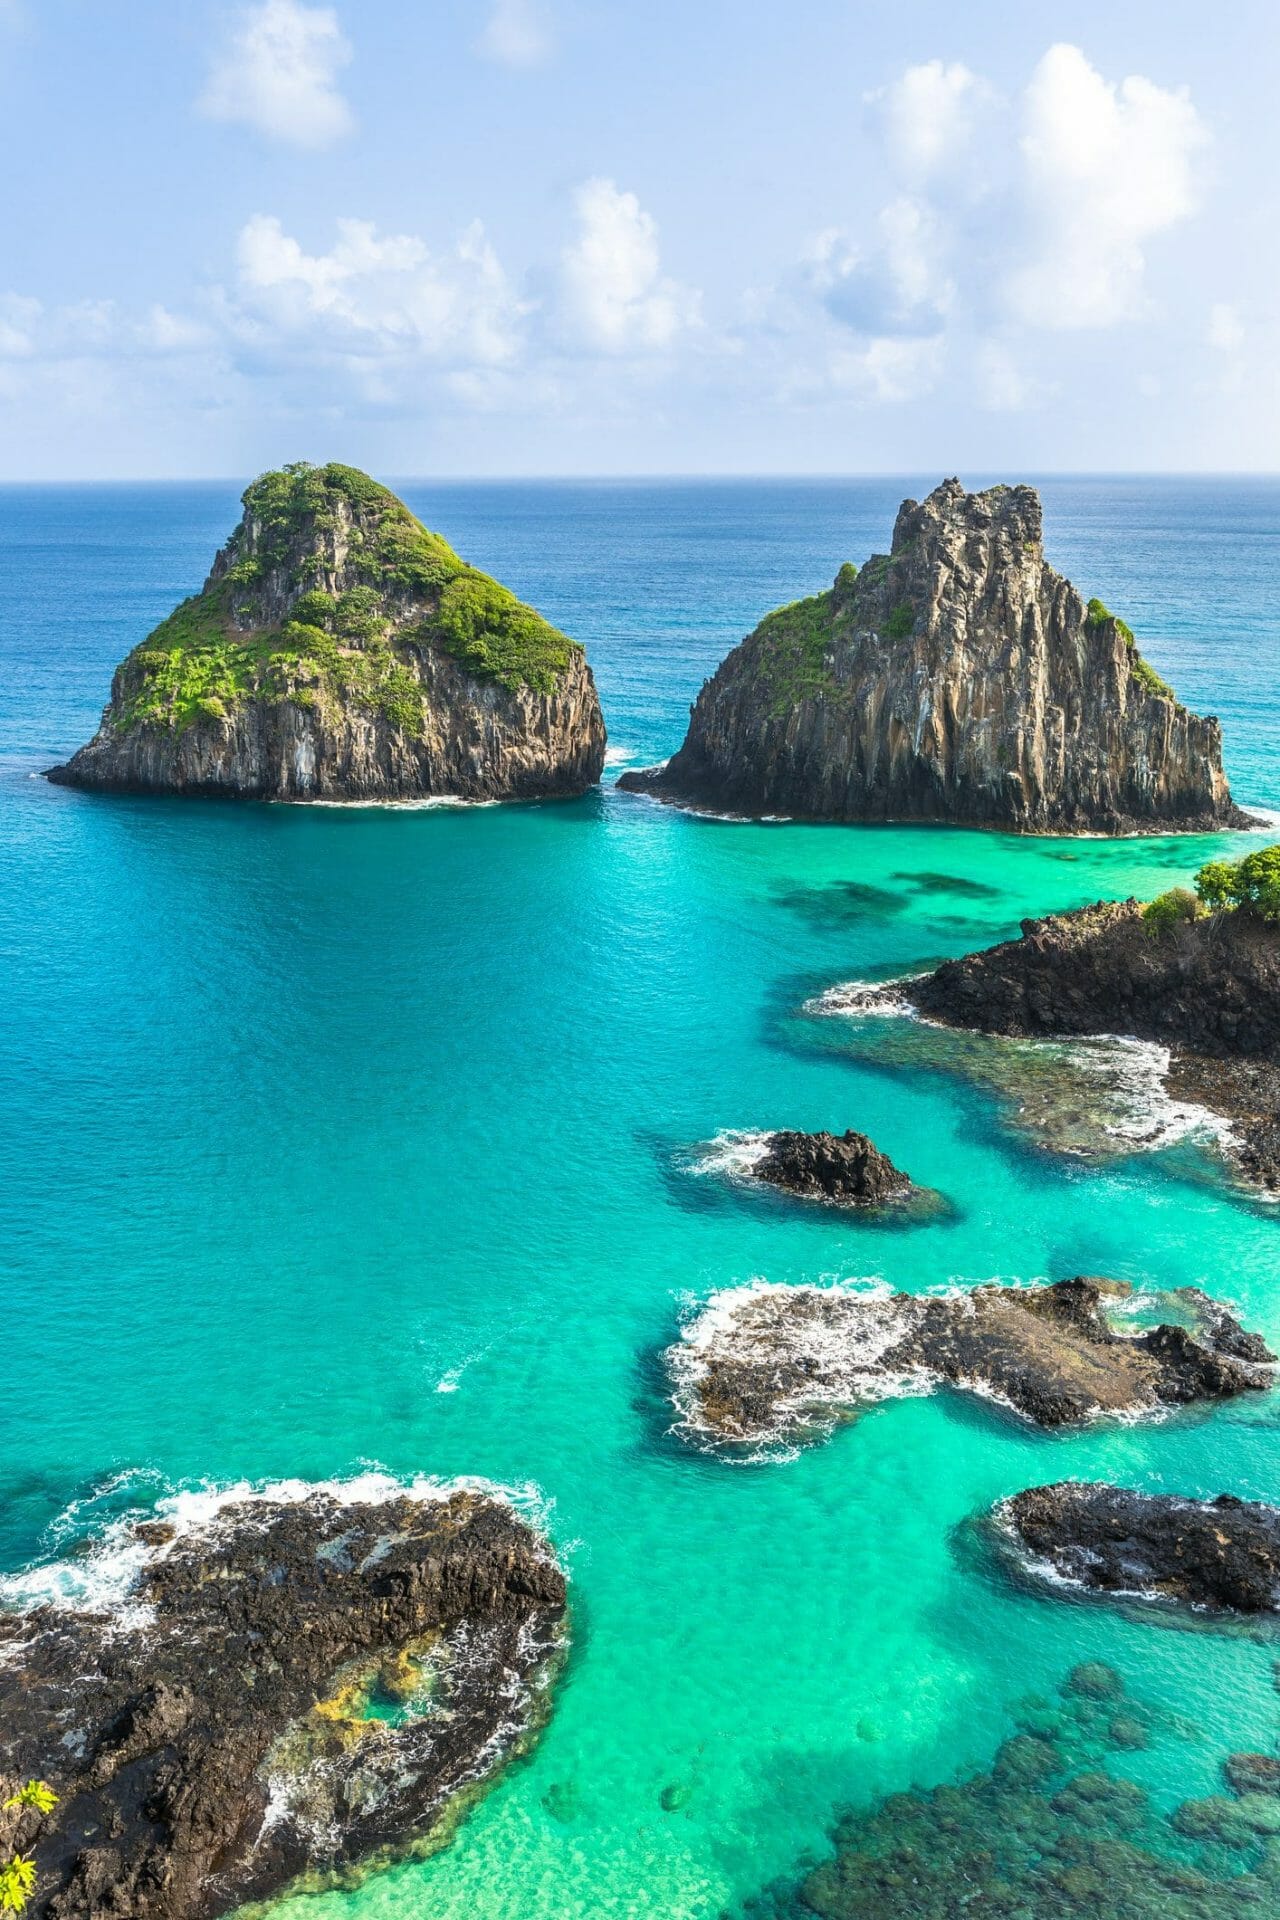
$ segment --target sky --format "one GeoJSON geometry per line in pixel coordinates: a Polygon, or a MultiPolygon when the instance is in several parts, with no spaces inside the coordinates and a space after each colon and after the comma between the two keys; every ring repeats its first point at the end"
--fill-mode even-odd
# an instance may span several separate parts
{"type": "Polygon", "coordinates": [[[916,0],[483,0],[0,0],[0,479],[158,478],[243,475],[295,458],[342,459],[386,476],[1271,470],[1280,467],[1280,16],[1274,2],[916,0]]]}

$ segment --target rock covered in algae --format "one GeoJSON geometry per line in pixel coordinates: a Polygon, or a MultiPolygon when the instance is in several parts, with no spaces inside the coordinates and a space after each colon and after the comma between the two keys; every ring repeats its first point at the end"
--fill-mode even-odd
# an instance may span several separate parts
{"type": "Polygon", "coordinates": [[[1207,829],[1241,822],[1223,774],[1219,723],[1190,713],[1141,657],[1126,624],[1080,594],[1044,560],[1041,503],[1033,488],[1000,486],[970,494],[954,478],[898,510],[890,554],[841,568],[831,589],[771,613],[725,660],[697,697],[684,743],[665,766],[623,775],[621,786],[704,807],[829,820],[946,820],[1036,832],[1207,829]]]}
{"type": "Polygon", "coordinates": [[[428,531],[390,491],[352,467],[299,465],[261,476],[245,491],[243,519],[216,559],[202,591],[182,604],[121,663],[96,737],[49,777],[64,784],[97,789],[289,799],[399,799],[440,796],[478,801],[579,795],[600,778],[607,735],[584,651],[495,580],[464,563],[441,536],[428,531]]]}
{"type": "Polygon", "coordinates": [[[286,1489],[206,1503],[199,1519],[119,1527],[90,1557],[98,1592],[114,1587],[111,1607],[53,1597],[0,1615],[0,1775],[44,1777],[62,1798],[54,1813],[26,1838],[40,1868],[32,1915],[64,1920],[203,1920],[277,1892],[301,1875],[342,1872],[377,1854],[437,1843],[461,1801],[531,1727],[563,1624],[565,1579],[541,1538],[503,1499],[471,1489],[429,1495],[354,1483],[351,1490],[286,1489]]]}
{"type": "MultiPolygon", "coordinates": [[[[1244,1332],[1224,1307],[1201,1315],[1195,1332],[1173,1321],[1139,1331],[1117,1328],[1107,1314],[1107,1300],[1129,1293],[1122,1283],[1079,1277],[1045,1286],[985,1286],[933,1296],[841,1287],[758,1285],[727,1290],[713,1297],[667,1356],[686,1433],[718,1442],[749,1445],[814,1436],[867,1402],[945,1384],[992,1397],[1042,1428],[1077,1425],[1103,1414],[1137,1414],[1196,1401],[1215,1401],[1272,1385],[1271,1361],[1238,1357],[1244,1332]]],[[[1179,1304],[1195,1314],[1195,1299],[1179,1304]]]]}
{"type": "Polygon", "coordinates": [[[1280,1508],[1223,1494],[1210,1501],[1142,1492],[1103,1483],[1063,1482],[1026,1489],[1002,1503],[997,1511],[1002,1526],[1035,1567],[1050,1570],[1055,1581],[1098,1592],[1145,1595],[1207,1609],[1254,1614],[1280,1612],[1280,1508]]]}
{"type": "Polygon", "coordinates": [[[1280,1840],[1255,1803],[1280,1808],[1274,1796],[1254,1794],[1185,1803],[1166,1820],[1140,1785],[1120,1774],[1106,1738],[1107,1704],[1066,1686],[1058,1706],[1046,1703],[1021,1715],[1022,1728],[1003,1743],[988,1769],[952,1784],[894,1794],[870,1812],[850,1815],[835,1828],[831,1858],[791,1880],[782,1880],[745,1905],[751,1920],[955,1920],[970,1914],[985,1920],[1233,1920],[1273,1913],[1280,1903],[1280,1840]]]}

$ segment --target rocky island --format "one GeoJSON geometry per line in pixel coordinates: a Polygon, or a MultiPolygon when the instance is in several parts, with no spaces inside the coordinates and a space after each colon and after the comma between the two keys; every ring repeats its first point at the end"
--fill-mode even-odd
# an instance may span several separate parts
{"type": "MultiPolygon", "coordinates": [[[[1027,1489],[999,1506],[996,1521],[1022,1555],[1030,1556],[1031,1570],[1048,1569],[1054,1581],[1091,1591],[1164,1599],[1203,1609],[1251,1614],[1280,1612],[1280,1508],[1224,1494],[1210,1501],[1143,1493],[1111,1485],[1070,1481],[1027,1489]]],[[[1273,1764],[1280,1785],[1280,1763],[1273,1764]]]]}
{"type": "Polygon", "coordinates": [[[762,1136],[759,1154],[750,1165],[751,1177],[795,1195],[843,1206],[879,1207],[920,1193],[911,1180],[866,1135],[851,1129],[838,1136],[826,1131],[811,1133],[782,1129],[762,1136]]]}
{"type": "Polygon", "coordinates": [[[1020,937],[951,961],[896,988],[923,1016],[946,1025],[1012,1036],[1043,1037],[1119,1034],[1159,1043],[1170,1050],[1164,1084],[1170,1096],[1202,1105],[1232,1123],[1234,1155],[1246,1177],[1271,1188],[1280,1184],[1280,901],[1270,893],[1280,872],[1280,849],[1262,849],[1237,863],[1215,862],[1200,871],[1196,892],[1176,888],[1145,906],[1136,900],[1101,902],[1074,912],[1022,921],[1020,937]]]}
{"type": "MultiPolygon", "coordinates": [[[[547,1546],[502,1498],[470,1489],[421,1496],[389,1484],[375,1494],[354,1486],[229,1497],[193,1525],[160,1516],[116,1533],[108,1552],[123,1575],[112,1611],[55,1600],[0,1614],[0,1773],[12,1780],[42,1776],[61,1798],[53,1813],[24,1812],[14,1843],[39,1861],[31,1914],[52,1920],[206,1920],[276,1893],[304,1874],[319,1880],[366,1862],[440,1843],[464,1799],[534,1727],[565,1617],[565,1580],[547,1546]]],[[[98,1546],[99,1570],[106,1574],[108,1547],[98,1546]]]]}
{"type": "Polygon", "coordinates": [[[283,800],[391,800],[441,796],[473,801],[578,796],[600,778],[607,738],[593,679],[582,649],[492,578],[465,564],[442,538],[423,527],[396,496],[354,468],[298,465],[263,475],[245,491],[243,519],[218,555],[203,589],[174,610],[118,667],[98,734],[49,777],[62,784],[111,791],[218,795],[283,800]]]}
{"type": "Polygon", "coordinates": [[[1224,1399],[1272,1385],[1274,1356],[1222,1306],[1193,1288],[1167,1299],[1180,1317],[1137,1332],[1117,1330],[1106,1308],[1131,1292],[1125,1284],[1081,1276],[1050,1285],[982,1287],[932,1296],[834,1287],[759,1285],[729,1290],[713,1297],[668,1355],[682,1425],[691,1437],[746,1447],[818,1437],[871,1402],[950,1385],[995,1400],[1043,1429],[1080,1425],[1100,1415],[1133,1416],[1171,1406],[1224,1399]]]}
{"type": "Polygon", "coordinates": [[[841,568],[831,589],[773,612],[725,660],[697,697],[684,743],[666,765],[622,775],[619,786],[702,808],[830,821],[946,821],[1034,833],[1191,831],[1244,823],[1223,776],[1219,722],[1190,712],[1139,654],[1130,629],[1096,600],[1088,602],[1044,560],[1040,498],[1032,487],[1001,487],[970,494],[953,478],[898,512],[890,553],[841,568]]]}

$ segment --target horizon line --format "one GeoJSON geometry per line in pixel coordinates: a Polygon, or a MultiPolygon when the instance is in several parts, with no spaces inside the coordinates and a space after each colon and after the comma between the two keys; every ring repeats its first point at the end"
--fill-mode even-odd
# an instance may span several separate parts
{"type": "MultiPolygon", "coordinates": [[[[916,467],[854,470],[706,470],[698,472],[601,472],[545,473],[531,472],[459,474],[421,472],[388,474],[398,484],[460,485],[611,485],[794,482],[847,482],[916,479],[936,468],[916,467]]],[[[1280,468],[1030,468],[1021,470],[1035,480],[1280,480],[1280,468]]],[[[0,477],[0,489],[32,487],[95,486],[240,485],[249,469],[239,474],[62,475],[0,477]]],[[[977,478],[986,478],[997,470],[980,467],[973,469],[977,478]]],[[[260,467],[255,473],[274,470],[260,467]]]]}

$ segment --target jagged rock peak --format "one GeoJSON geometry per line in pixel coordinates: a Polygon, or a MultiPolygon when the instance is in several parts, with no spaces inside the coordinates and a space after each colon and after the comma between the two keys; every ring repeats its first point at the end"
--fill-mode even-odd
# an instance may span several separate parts
{"type": "Polygon", "coordinates": [[[698,696],[684,743],[666,766],[623,776],[623,786],[718,810],[832,820],[945,820],[1034,832],[1200,830],[1245,822],[1231,800],[1222,766],[1220,725],[1190,713],[1138,652],[1132,631],[1097,599],[1087,603],[1043,558],[1041,501],[1033,487],[999,486],[971,494],[954,477],[897,512],[891,552],[839,570],[831,589],[776,610],[730,654],[698,696]]]}
{"type": "Polygon", "coordinates": [[[119,666],[97,736],[50,776],[64,784],[117,790],[207,793],[281,799],[453,796],[468,799],[530,798],[579,794],[599,778],[606,734],[591,673],[581,648],[495,580],[464,563],[443,538],[425,528],[393,493],[353,467],[299,463],[261,476],[244,492],[242,520],[218,555],[203,589],[174,610],[119,666]]]}

